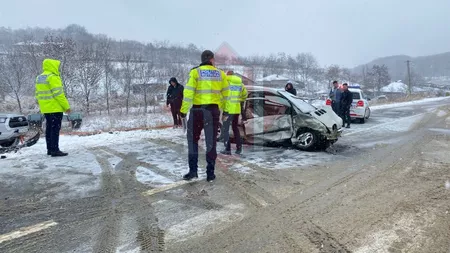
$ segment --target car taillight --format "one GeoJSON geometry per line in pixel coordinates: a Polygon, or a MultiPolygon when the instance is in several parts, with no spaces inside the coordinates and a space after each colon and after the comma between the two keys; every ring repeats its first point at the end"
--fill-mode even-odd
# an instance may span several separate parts
{"type": "Polygon", "coordinates": [[[364,101],[360,100],[357,102],[357,107],[364,107],[364,101]]]}
{"type": "Polygon", "coordinates": [[[329,99],[326,100],[326,105],[331,105],[332,103],[333,102],[329,99]]]}

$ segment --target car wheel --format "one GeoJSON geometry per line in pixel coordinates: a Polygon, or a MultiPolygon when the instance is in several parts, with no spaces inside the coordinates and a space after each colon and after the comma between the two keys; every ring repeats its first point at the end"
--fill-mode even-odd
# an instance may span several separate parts
{"type": "Polygon", "coordinates": [[[310,151],[314,149],[318,140],[317,134],[314,131],[310,130],[302,130],[304,131],[300,131],[296,138],[297,138],[296,146],[301,150],[310,151]]]}
{"type": "Polygon", "coordinates": [[[19,138],[15,138],[6,142],[1,143],[0,146],[5,148],[12,147],[18,144],[19,142],[19,138]]]}
{"type": "Polygon", "coordinates": [[[365,115],[365,119],[369,119],[371,113],[370,108],[367,108],[366,111],[365,115]]]}

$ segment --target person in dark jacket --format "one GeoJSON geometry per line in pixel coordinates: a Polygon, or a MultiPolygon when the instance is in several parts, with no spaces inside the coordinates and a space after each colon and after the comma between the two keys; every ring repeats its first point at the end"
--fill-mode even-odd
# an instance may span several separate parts
{"type": "Polygon", "coordinates": [[[170,86],[168,87],[167,94],[167,101],[166,103],[168,107],[170,104],[171,111],[173,118],[174,124],[174,128],[181,127],[182,127],[182,123],[180,111],[182,103],[184,87],[180,84],[178,83],[177,78],[173,77],[169,80],[170,86]]]}
{"type": "Polygon", "coordinates": [[[349,84],[345,83],[343,85],[343,91],[341,95],[341,102],[340,100],[341,108],[341,113],[343,120],[343,128],[345,125],[346,122],[347,124],[346,128],[350,128],[351,118],[350,114],[350,110],[353,100],[353,94],[348,89],[348,85],[349,84]]]}
{"type": "Polygon", "coordinates": [[[293,86],[291,82],[288,82],[285,87],[285,90],[290,93],[296,96],[297,95],[297,91],[296,90],[293,86]]]}
{"type": "Polygon", "coordinates": [[[341,107],[340,103],[341,99],[341,94],[342,92],[339,86],[338,81],[333,81],[333,87],[330,91],[330,95],[329,93],[330,98],[332,101],[332,108],[335,113],[342,118],[343,117],[341,114],[341,107]]]}

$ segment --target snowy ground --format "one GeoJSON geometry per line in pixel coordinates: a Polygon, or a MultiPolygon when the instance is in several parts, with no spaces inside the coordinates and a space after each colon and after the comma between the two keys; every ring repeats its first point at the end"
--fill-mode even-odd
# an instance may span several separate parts
{"type": "MultiPolygon", "coordinates": [[[[345,129],[343,136],[329,152],[306,152],[284,147],[275,148],[245,145],[243,157],[219,155],[216,163],[218,179],[213,185],[205,184],[205,156],[202,150],[199,159],[199,183],[187,184],[181,180],[182,175],[188,171],[186,138],[181,129],[140,130],[126,132],[116,131],[89,136],[60,136],[60,146],[62,150],[69,152],[69,156],[56,158],[47,157],[45,142],[42,138],[35,146],[21,150],[0,160],[1,197],[10,205],[18,204],[23,197],[35,204],[61,201],[61,206],[65,206],[64,201],[76,201],[110,194],[113,189],[121,189],[120,197],[114,195],[104,203],[99,200],[102,207],[125,205],[115,215],[121,214],[110,221],[110,213],[99,213],[103,218],[91,222],[83,242],[75,247],[52,245],[52,252],[82,252],[103,243],[120,242],[115,247],[123,252],[138,252],[139,245],[134,243],[137,231],[141,229],[142,220],[157,220],[158,228],[165,232],[158,240],[162,240],[168,245],[179,243],[223,230],[247,216],[254,208],[263,207],[276,203],[277,199],[296,192],[295,187],[302,187],[302,192],[320,180],[324,180],[323,175],[316,175],[318,166],[330,166],[341,161],[352,160],[354,156],[383,145],[395,144],[400,140],[398,136],[413,130],[420,121],[430,114],[443,119],[448,118],[450,111],[438,108],[445,103],[444,98],[436,98],[427,100],[377,106],[366,124],[352,124],[352,129],[345,129]],[[102,237],[103,229],[116,229],[123,232],[113,234],[110,239],[102,237]],[[148,210],[148,217],[142,217],[128,210],[142,210],[148,210]],[[288,176],[292,171],[304,173],[298,180],[288,176]]],[[[0,231],[0,235],[32,224],[34,220],[20,216],[12,218],[5,216],[0,223],[7,223],[0,231]]],[[[70,236],[72,227],[61,226],[61,233],[70,236]]],[[[58,213],[51,217],[61,223],[66,219],[58,213]]],[[[445,134],[445,129],[434,128],[429,130],[445,134]]],[[[87,130],[103,128],[93,123],[87,130]]],[[[76,210],[92,207],[83,205],[76,210]]],[[[224,147],[219,143],[218,150],[224,147]]],[[[200,147],[205,146],[202,139],[200,147]]]]}

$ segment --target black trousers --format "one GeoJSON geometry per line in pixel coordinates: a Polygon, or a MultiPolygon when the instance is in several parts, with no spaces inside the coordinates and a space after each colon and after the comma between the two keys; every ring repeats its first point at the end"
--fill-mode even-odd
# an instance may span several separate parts
{"type": "Polygon", "coordinates": [[[349,126],[351,122],[350,109],[350,107],[343,107],[341,112],[341,116],[343,120],[343,123],[345,126],[346,122],[349,126]]]}
{"type": "Polygon", "coordinates": [[[217,156],[217,151],[216,149],[218,129],[219,125],[220,113],[219,109],[217,105],[212,105],[198,106],[194,105],[190,112],[187,129],[188,152],[189,170],[190,173],[197,173],[198,167],[198,143],[202,131],[204,128],[206,148],[207,175],[211,176],[214,175],[215,163],[217,156]]]}
{"type": "Polygon", "coordinates": [[[222,132],[223,133],[225,149],[228,151],[232,150],[231,149],[231,144],[229,140],[230,139],[229,132],[230,124],[232,127],[237,149],[241,149],[242,147],[242,143],[238,126],[239,118],[240,114],[230,114],[225,122],[224,121],[222,132]]]}
{"type": "Polygon", "coordinates": [[[50,152],[56,152],[60,151],[59,146],[59,138],[61,127],[63,115],[62,111],[61,113],[50,113],[44,114],[44,115],[46,119],[46,137],[47,151],[50,152]]]}
{"type": "Polygon", "coordinates": [[[181,126],[182,124],[180,109],[181,109],[181,104],[175,103],[170,103],[171,112],[173,117],[174,125],[177,126],[181,126]]]}

